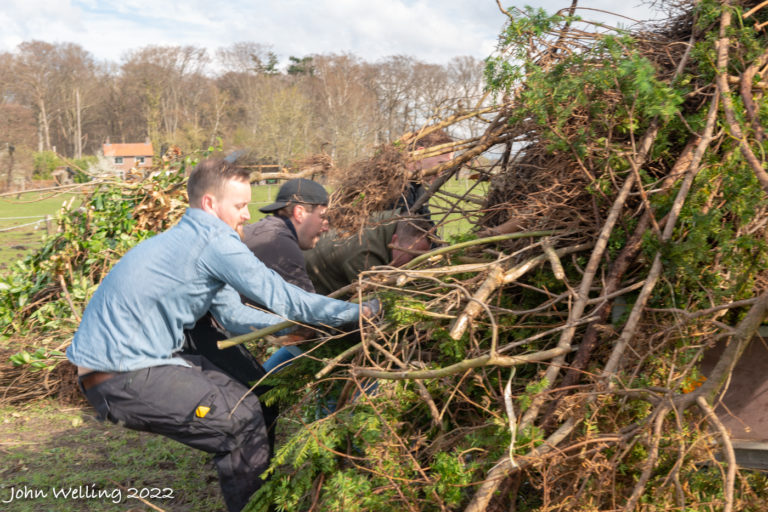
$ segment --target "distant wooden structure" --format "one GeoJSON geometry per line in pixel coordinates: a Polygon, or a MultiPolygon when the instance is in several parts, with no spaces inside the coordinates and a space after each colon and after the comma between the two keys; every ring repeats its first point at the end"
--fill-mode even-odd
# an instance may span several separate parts
{"type": "Polygon", "coordinates": [[[70,167],[64,166],[60,166],[55,169],[52,173],[52,177],[57,185],[66,185],[71,184],[75,181],[73,179],[74,174],[70,167]]]}

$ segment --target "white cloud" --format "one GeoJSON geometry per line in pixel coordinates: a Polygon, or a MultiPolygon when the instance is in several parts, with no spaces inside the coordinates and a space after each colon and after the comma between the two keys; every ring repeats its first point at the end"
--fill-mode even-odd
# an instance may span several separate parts
{"type": "MultiPolygon", "coordinates": [[[[430,62],[445,62],[458,55],[471,55],[482,59],[492,51],[505,19],[498,9],[495,0],[343,0],[221,0],[214,2],[207,0],[4,0],[4,8],[0,15],[0,51],[11,51],[22,41],[37,39],[53,42],[72,42],[81,45],[99,59],[117,62],[126,52],[148,45],[192,45],[205,47],[212,51],[239,41],[252,41],[271,46],[284,61],[289,55],[302,56],[314,53],[351,53],[370,61],[396,54],[408,55],[430,62]]],[[[608,0],[594,0],[583,3],[598,9],[615,10],[644,18],[649,16],[647,7],[619,6],[608,0]]],[[[501,5],[533,3],[550,11],[570,5],[569,0],[538,0],[526,2],[505,2],[501,5]]],[[[585,11],[581,15],[591,17],[598,14],[585,11]]]]}

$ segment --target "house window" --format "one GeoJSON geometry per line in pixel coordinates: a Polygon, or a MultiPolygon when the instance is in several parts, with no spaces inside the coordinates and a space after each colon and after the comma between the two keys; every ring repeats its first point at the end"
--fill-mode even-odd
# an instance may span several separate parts
{"type": "Polygon", "coordinates": [[[114,163],[117,164],[123,164],[123,157],[115,157],[114,159],[114,163]]]}
{"type": "Polygon", "coordinates": [[[137,156],[139,157],[136,157],[136,163],[139,165],[143,165],[145,162],[145,157],[141,156],[137,156]]]}

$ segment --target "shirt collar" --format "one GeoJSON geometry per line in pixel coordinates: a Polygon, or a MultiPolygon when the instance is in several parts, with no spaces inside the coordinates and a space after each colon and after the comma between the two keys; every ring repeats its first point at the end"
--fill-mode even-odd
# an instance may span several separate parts
{"type": "Polygon", "coordinates": [[[289,218],[283,216],[277,215],[274,216],[276,217],[284,222],[293,235],[296,240],[298,240],[298,236],[295,228],[292,222],[289,218]]]}
{"type": "Polygon", "coordinates": [[[213,214],[207,212],[200,208],[188,207],[184,215],[187,216],[192,220],[199,223],[214,226],[217,228],[229,230],[237,235],[236,231],[230,226],[213,214]]]}

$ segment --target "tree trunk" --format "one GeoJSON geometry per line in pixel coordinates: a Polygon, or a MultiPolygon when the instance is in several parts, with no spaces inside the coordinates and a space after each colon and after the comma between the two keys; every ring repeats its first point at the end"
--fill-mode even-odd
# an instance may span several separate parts
{"type": "Polygon", "coordinates": [[[79,159],[82,158],[82,130],[81,117],[80,94],[79,89],[75,89],[76,115],[75,143],[75,157],[79,159]]]}
{"type": "Polygon", "coordinates": [[[15,148],[13,144],[8,144],[8,151],[9,155],[8,164],[6,184],[6,190],[10,191],[12,184],[12,175],[14,164],[14,152],[15,148]]]}
{"type": "Polygon", "coordinates": [[[41,98],[38,102],[39,114],[39,120],[42,137],[41,145],[42,147],[39,151],[47,150],[51,150],[50,134],[49,123],[47,117],[47,113],[44,99],[43,101],[41,98]]]}

